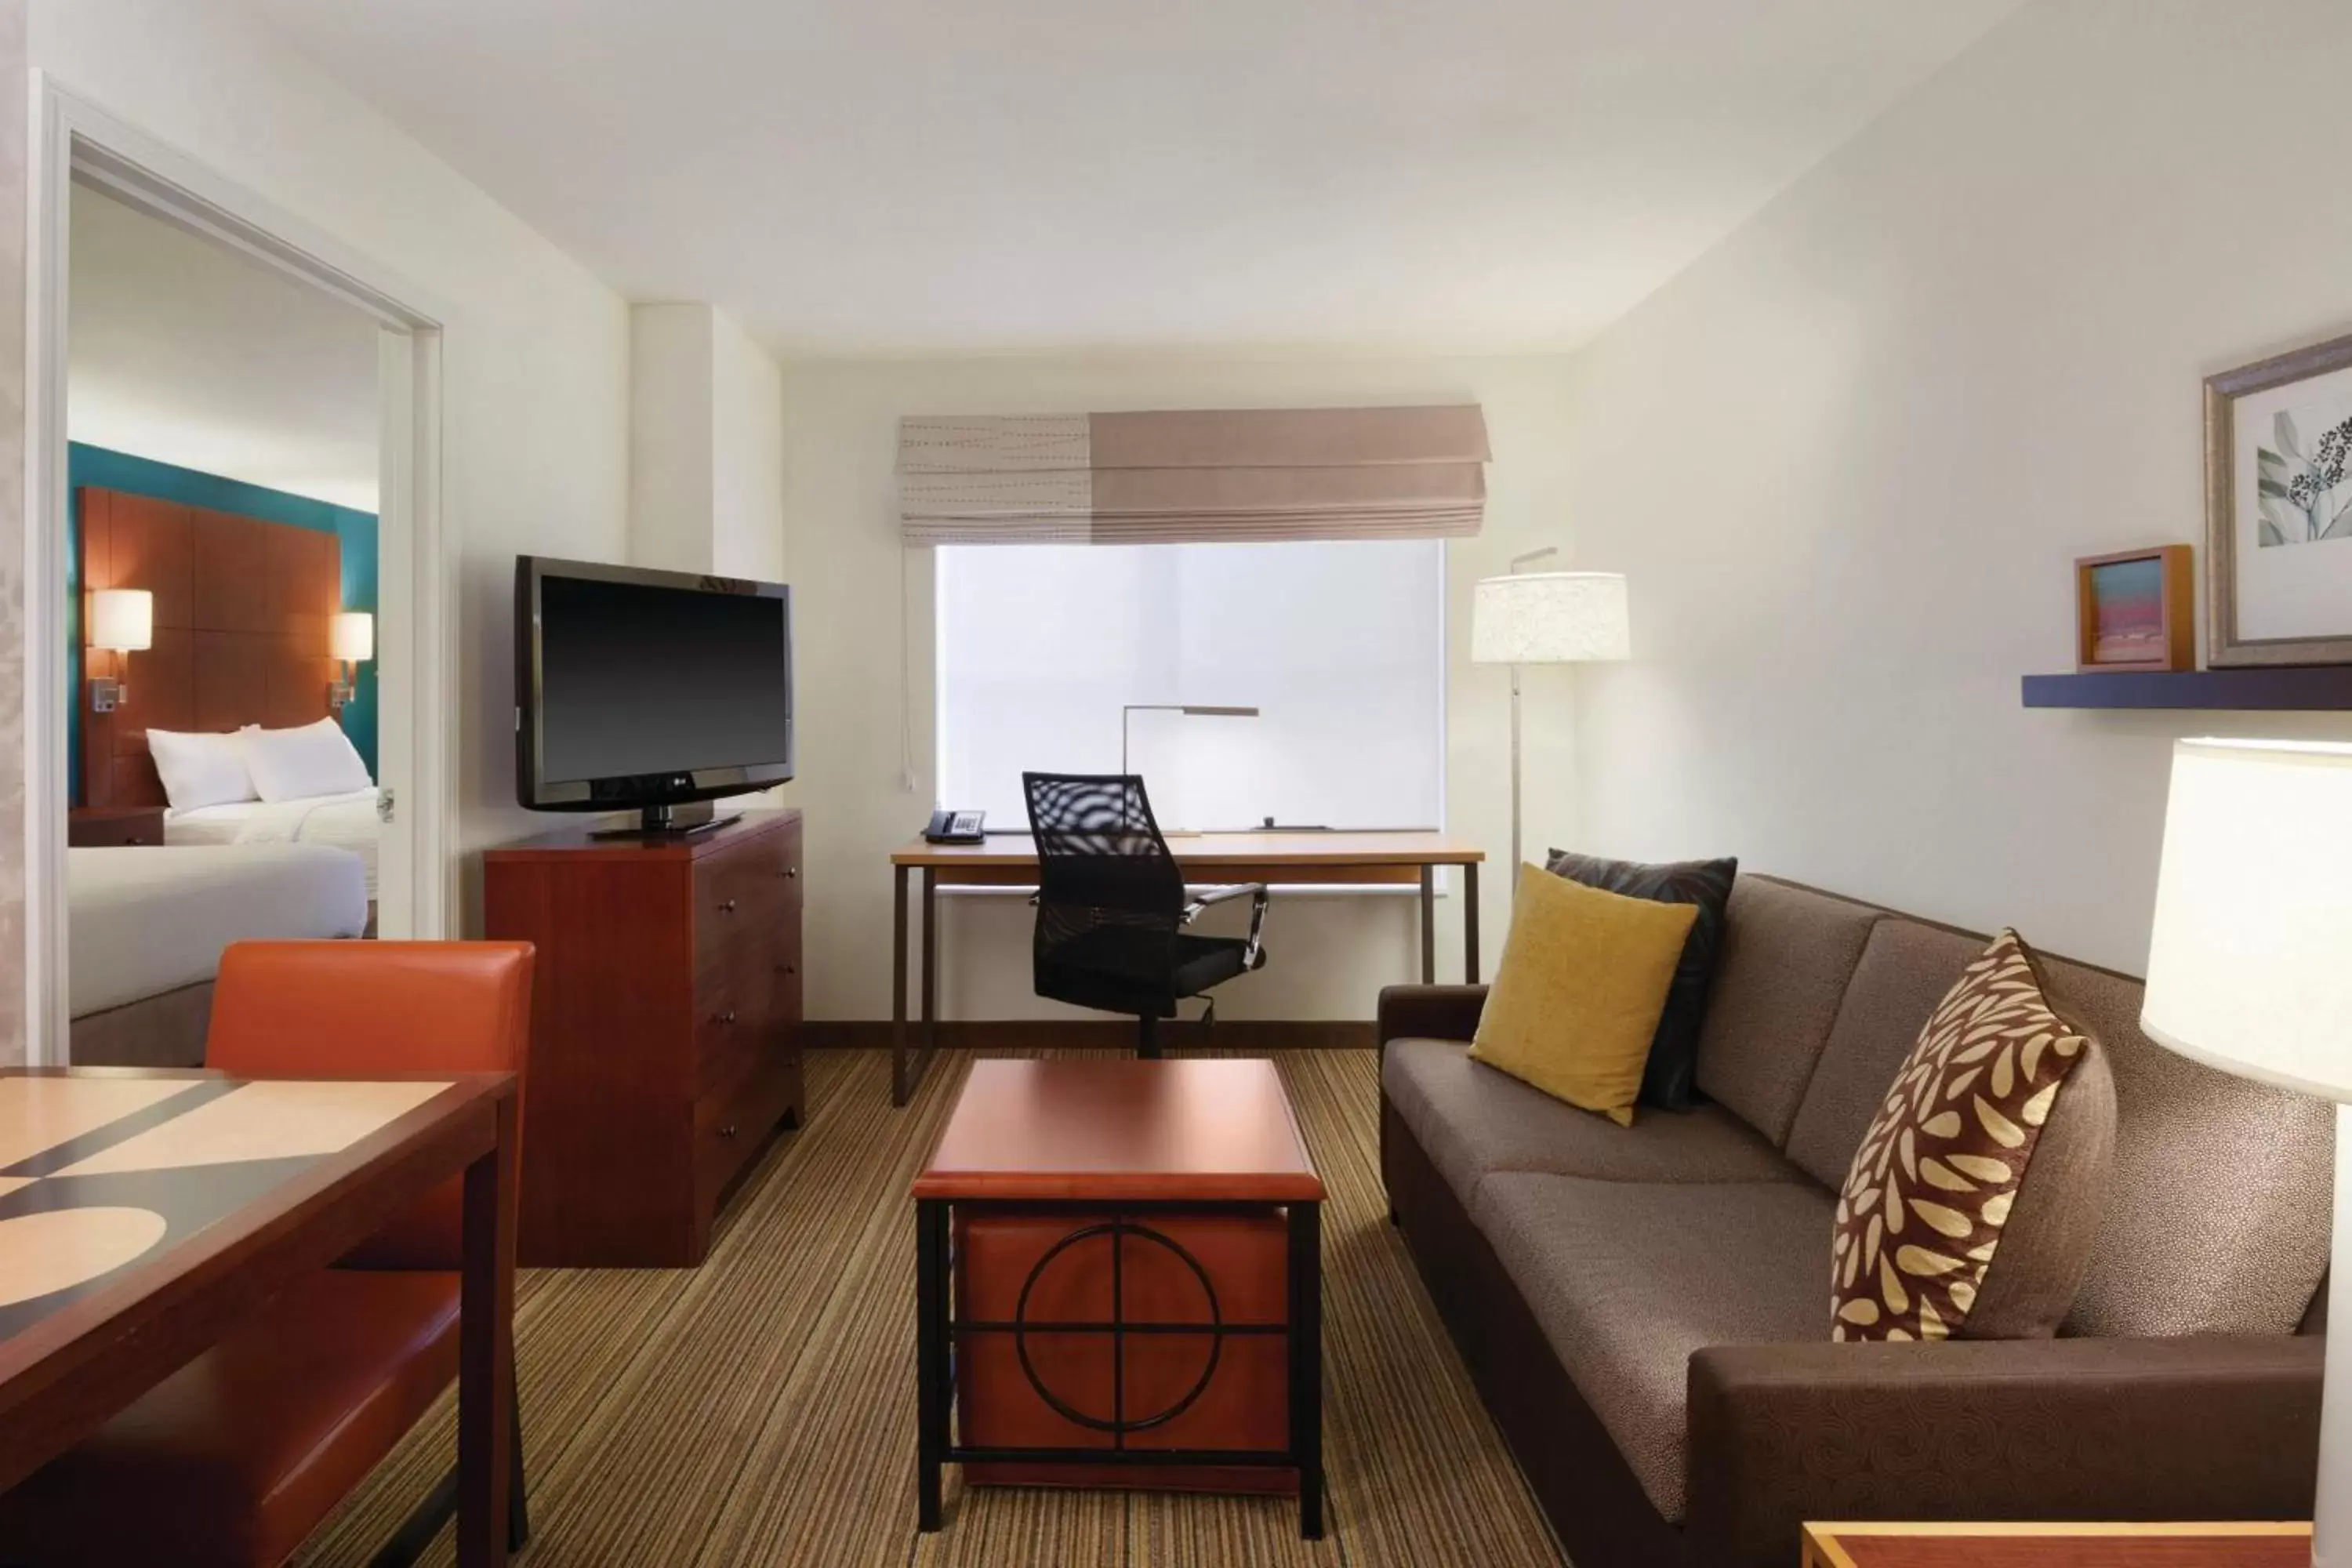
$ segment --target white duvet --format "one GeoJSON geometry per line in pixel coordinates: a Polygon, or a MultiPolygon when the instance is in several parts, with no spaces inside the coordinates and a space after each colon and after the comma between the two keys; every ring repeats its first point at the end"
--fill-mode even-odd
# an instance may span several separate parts
{"type": "Polygon", "coordinates": [[[68,850],[69,1012],[75,1018],[212,979],[226,944],[247,939],[356,938],[365,927],[368,903],[361,859],[350,851],[318,845],[283,844],[238,847],[77,847],[68,850]]]}
{"type": "Polygon", "coordinates": [[[166,846],[233,845],[287,843],[323,844],[352,851],[363,861],[368,898],[376,897],[378,820],[376,788],[278,802],[250,801],[168,812],[163,825],[166,846]]]}

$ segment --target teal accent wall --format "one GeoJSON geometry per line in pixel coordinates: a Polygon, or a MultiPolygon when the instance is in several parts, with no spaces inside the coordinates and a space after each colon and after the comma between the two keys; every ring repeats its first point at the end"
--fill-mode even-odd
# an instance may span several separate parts
{"type": "MultiPolygon", "coordinates": [[[[68,536],[65,554],[68,577],[68,691],[70,798],[81,800],[81,689],[83,679],[82,595],[79,575],[80,519],[79,491],[85,485],[336,534],[341,543],[341,609],[377,610],[377,516],[370,513],[97,447],[69,444],[68,536]]],[[[377,770],[377,682],[374,660],[358,666],[354,700],[342,710],[341,722],[373,777],[377,770]]]]}

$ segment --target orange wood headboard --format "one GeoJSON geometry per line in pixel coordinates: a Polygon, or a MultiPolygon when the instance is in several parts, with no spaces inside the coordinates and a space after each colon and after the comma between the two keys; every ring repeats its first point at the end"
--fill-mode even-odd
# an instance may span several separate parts
{"type": "Polygon", "coordinates": [[[89,710],[87,679],[78,699],[83,705],[84,804],[94,806],[161,805],[167,802],[146,743],[146,729],[229,731],[249,722],[275,728],[304,724],[327,715],[335,664],[328,655],[331,620],[341,599],[340,541],[334,534],[87,486],[79,491],[81,511],[81,580],[85,589],[142,588],[153,594],[153,647],[124,656],[88,649],[87,675],[123,677],[130,699],[112,713],[89,710]]]}

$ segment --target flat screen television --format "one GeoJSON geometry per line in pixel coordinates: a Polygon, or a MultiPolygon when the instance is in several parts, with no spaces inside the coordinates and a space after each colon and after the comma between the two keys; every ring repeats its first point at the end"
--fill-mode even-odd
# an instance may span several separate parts
{"type": "Polygon", "coordinates": [[[710,811],[677,808],[787,781],[794,773],[791,593],[787,584],[519,555],[516,565],[517,790],[522,806],[550,811],[640,812],[639,831],[679,831],[710,821],[710,811]]]}

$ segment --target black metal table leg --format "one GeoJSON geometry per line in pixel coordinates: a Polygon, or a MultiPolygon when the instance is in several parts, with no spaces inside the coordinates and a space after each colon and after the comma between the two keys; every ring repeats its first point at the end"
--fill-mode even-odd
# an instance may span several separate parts
{"type": "Polygon", "coordinates": [[[1479,952],[1479,865],[1474,861],[1464,865],[1465,879],[1464,931],[1465,939],[1465,983],[1473,985],[1479,984],[1480,959],[1479,952]]]}
{"type": "Polygon", "coordinates": [[[1424,863],[1420,868],[1419,907],[1420,984],[1433,984],[1436,979],[1435,963],[1434,892],[1435,871],[1433,865],[1424,863]]]}
{"type": "Polygon", "coordinates": [[[934,1532],[941,1527],[943,1464],[949,1447],[952,1368],[947,1327],[950,1314],[950,1204],[943,1200],[918,1200],[919,1530],[934,1532]]]}
{"type": "Polygon", "coordinates": [[[908,898],[906,868],[893,863],[891,869],[893,887],[893,946],[891,1065],[893,1107],[903,1107],[908,1100],[909,1087],[906,1047],[907,1026],[908,898]]]}
{"type": "Polygon", "coordinates": [[[932,867],[921,868],[919,924],[921,951],[919,961],[920,1031],[919,1047],[909,1079],[910,1092],[937,1051],[939,1033],[937,897],[938,871],[932,867]]]}
{"type": "Polygon", "coordinates": [[[1301,1536],[1311,1541],[1323,1537],[1321,1282],[1318,1203],[1295,1202],[1288,1206],[1289,1426],[1292,1454],[1298,1475],[1301,1536]]]}

